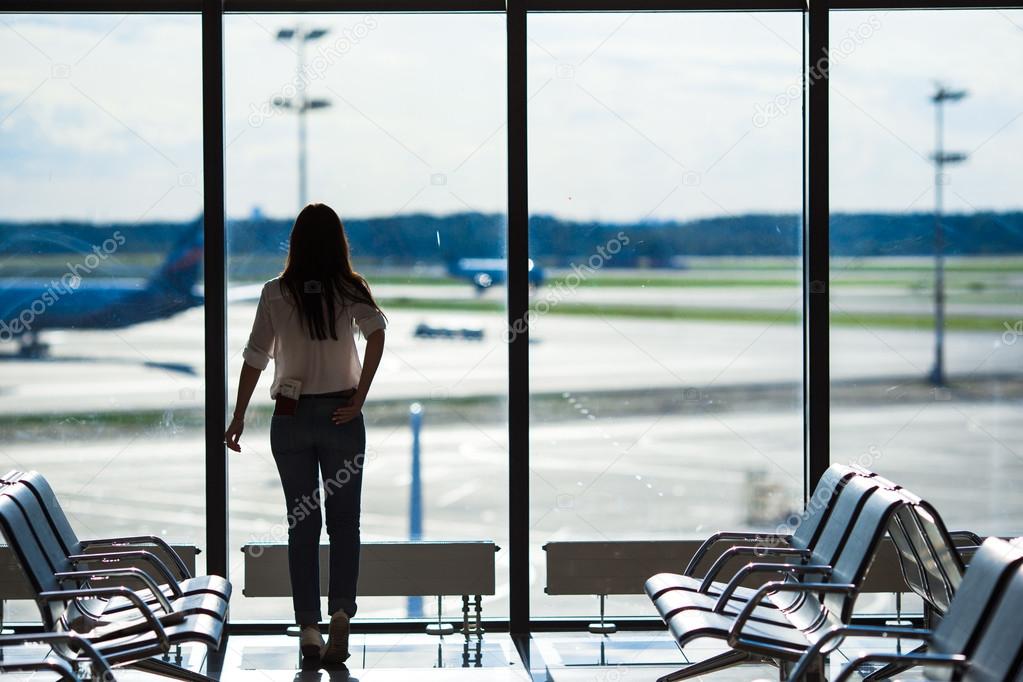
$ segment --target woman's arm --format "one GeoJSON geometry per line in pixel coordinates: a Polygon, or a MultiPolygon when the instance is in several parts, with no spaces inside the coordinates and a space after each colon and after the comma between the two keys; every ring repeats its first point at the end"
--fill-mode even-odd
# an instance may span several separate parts
{"type": "Polygon", "coordinates": [[[358,416],[364,404],[383,355],[385,339],[385,333],[384,329],[378,329],[367,337],[363,365],[359,383],[355,394],[351,399],[349,404],[335,410],[332,416],[332,421],[336,424],[343,424],[358,416]]]}
{"type": "Polygon", "coordinates": [[[244,427],[244,416],[253,393],[261,374],[261,370],[243,361],[240,375],[234,415],[225,434],[225,443],[228,448],[237,452],[241,451],[239,440],[244,427]]]}

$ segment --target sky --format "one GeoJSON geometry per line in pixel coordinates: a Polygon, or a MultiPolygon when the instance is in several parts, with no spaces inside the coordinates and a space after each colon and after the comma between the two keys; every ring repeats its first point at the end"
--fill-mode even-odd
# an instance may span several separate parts
{"type": "MultiPolygon", "coordinates": [[[[760,212],[799,212],[802,192],[801,16],[795,13],[602,14],[530,15],[528,50],[530,210],[578,220],[655,221],[760,212]]],[[[506,210],[505,47],[501,15],[235,15],[225,19],[226,170],[228,215],[291,217],[297,209],[297,115],[270,105],[271,98],[295,95],[297,56],[294,43],[276,40],[277,29],[298,25],[329,30],[323,38],[306,43],[306,93],[331,104],[308,114],[309,199],[330,203],[345,217],[506,210]]],[[[200,26],[198,16],[6,15],[0,18],[0,219],[175,220],[194,218],[202,209],[200,26]]],[[[831,138],[831,203],[839,211],[929,211],[933,205],[934,109],[928,98],[937,79],[970,94],[946,110],[946,148],[970,153],[968,162],[951,168],[945,181],[947,211],[1019,209],[1023,120],[1023,11],[833,12],[832,21],[831,138]]]]}

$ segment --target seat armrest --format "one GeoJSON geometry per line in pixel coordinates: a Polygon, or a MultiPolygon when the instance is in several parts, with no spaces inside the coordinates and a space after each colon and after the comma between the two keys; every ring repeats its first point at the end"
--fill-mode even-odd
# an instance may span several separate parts
{"type": "Polygon", "coordinates": [[[74,632],[43,632],[41,633],[32,633],[5,635],[0,635],[0,647],[37,643],[47,644],[64,643],[75,649],[81,650],[89,660],[92,665],[93,677],[106,681],[114,681],[113,672],[108,662],[88,640],[74,632]]]}
{"type": "Polygon", "coordinates": [[[186,580],[194,577],[175,550],[161,537],[153,535],[141,535],[137,536],[128,536],[112,538],[81,540],[79,544],[82,548],[97,544],[120,545],[130,545],[147,543],[154,544],[163,549],[170,558],[179,572],[181,580],[186,580]]]}
{"type": "Polygon", "coordinates": [[[157,570],[170,588],[176,598],[182,597],[183,593],[177,580],[171,572],[168,566],[155,554],[146,550],[130,550],[128,551],[104,552],[94,552],[69,556],[68,558],[75,562],[98,561],[102,563],[118,563],[122,560],[129,559],[140,559],[151,563],[157,570]]]}
{"type": "Polygon", "coordinates": [[[813,646],[806,650],[790,673],[790,680],[799,680],[818,657],[825,646],[835,639],[843,638],[847,636],[862,637],[900,637],[918,639],[929,641],[933,634],[931,630],[915,628],[905,628],[881,626],[867,626],[845,625],[834,628],[823,635],[813,646]]]}
{"type": "Polygon", "coordinates": [[[134,578],[139,581],[153,593],[162,610],[168,614],[174,613],[173,608],[163,593],[149,575],[137,568],[115,568],[113,569],[106,569],[60,572],[54,574],[58,579],[73,578],[81,578],[87,580],[95,578],[102,580],[118,577],[134,578]]]}
{"type": "MultiPolygon", "coordinates": [[[[910,653],[904,654],[875,652],[862,655],[850,660],[835,679],[834,682],[843,682],[856,673],[858,668],[867,663],[911,663],[915,665],[935,665],[951,668],[955,670],[963,670],[969,665],[966,656],[959,654],[910,653]]],[[[798,679],[793,676],[790,681],[798,679]]]]}
{"type": "Polygon", "coordinates": [[[740,540],[753,541],[763,538],[772,538],[785,543],[792,535],[738,531],[722,531],[713,534],[703,542],[697,550],[684,570],[682,575],[693,576],[698,565],[713,546],[719,542],[740,540]]]}
{"type": "Polygon", "coordinates": [[[719,613],[723,611],[732,595],[746,578],[756,573],[771,572],[793,575],[816,573],[826,576],[831,574],[832,566],[823,565],[760,563],[749,563],[738,571],[729,582],[719,596],[714,610],[719,613]]]}
{"type": "Polygon", "coordinates": [[[745,554],[750,554],[761,557],[769,554],[779,556],[799,556],[804,559],[810,556],[810,551],[793,548],[766,548],[759,546],[735,546],[723,552],[707,572],[699,590],[704,593],[709,592],[714,580],[732,558],[745,554]]]}
{"type": "Polygon", "coordinates": [[[45,658],[33,660],[17,660],[9,662],[0,658],[0,674],[7,673],[23,673],[30,672],[34,674],[44,670],[57,675],[57,679],[69,682],[81,682],[79,677],[69,663],[64,659],[46,655],[45,658]]]}
{"type": "Polygon", "coordinates": [[[170,643],[166,631],[153,612],[136,593],[126,587],[106,587],[104,588],[93,588],[42,592],[38,594],[38,598],[46,602],[65,602],[85,598],[107,598],[119,596],[123,597],[132,603],[142,615],[159,641],[162,652],[170,651],[170,643]]]}

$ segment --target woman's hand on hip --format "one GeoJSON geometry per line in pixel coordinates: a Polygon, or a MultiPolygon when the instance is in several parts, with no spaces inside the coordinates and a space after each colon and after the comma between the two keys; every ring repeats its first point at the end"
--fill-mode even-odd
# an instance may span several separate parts
{"type": "Polygon", "coordinates": [[[330,419],[337,425],[346,423],[359,416],[365,401],[365,396],[357,394],[351,398],[347,404],[334,410],[330,419]]]}

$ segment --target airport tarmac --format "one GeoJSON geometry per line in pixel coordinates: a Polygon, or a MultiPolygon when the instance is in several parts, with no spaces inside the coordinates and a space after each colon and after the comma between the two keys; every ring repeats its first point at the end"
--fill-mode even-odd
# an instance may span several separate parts
{"type": "MultiPolygon", "coordinates": [[[[531,390],[537,393],[799,383],[802,369],[802,327],[790,322],[705,322],[550,314],[535,316],[530,337],[531,390]]],[[[173,318],[113,331],[53,331],[43,336],[51,346],[51,358],[29,361],[15,356],[16,344],[6,343],[0,351],[0,414],[81,413],[104,411],[170,410],[201,406],[203,398],[203,311],[195,308],[173,318]]],[[[507,379],[506,320],[500,313],[391,310],[386,354],[373,389],[373,398],[389,400],[506,395],[507,379]],[[483,340],[415,338],[414,329],[420,322],[439,327],[483,329],[483,340]]],[[[831,330],[831,367],[833,380],[924,377],[933,363],[933,332],[865,326],[837,326],[831,330]]],[[[951,376],[972,377],[994,374],[1019,374],[1023,366],[1023,338],[1003,333],[953,331],[946,334],[946,367],[951,376]]],[[[229,306],[228,357],[232,400],[243,348],[254,316],[254,303],[246,302],[229,306]]],[[[269,404],[269,378],[264,378],[256,392],[257,404],[269,404]]]]}

